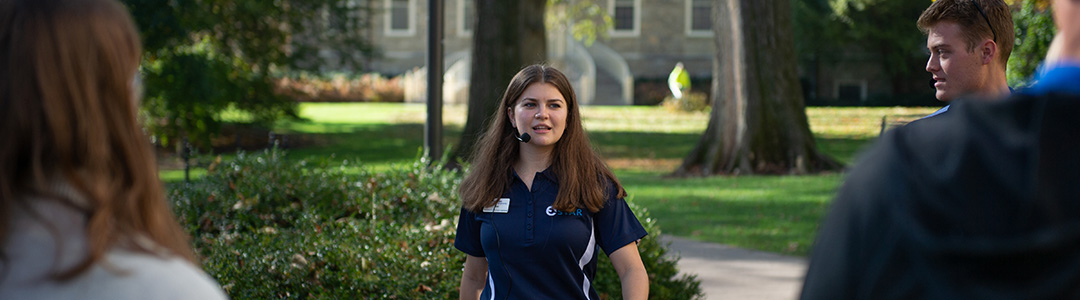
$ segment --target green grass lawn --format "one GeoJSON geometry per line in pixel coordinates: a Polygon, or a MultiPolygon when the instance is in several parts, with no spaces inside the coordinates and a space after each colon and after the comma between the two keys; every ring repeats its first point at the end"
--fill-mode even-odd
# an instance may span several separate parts
{"type": "MultiPolygon", "coordinates": [[[[697,142],[708,121],[707,113],[675,113],[660,107],[632,107],[597,106],[582,108],[583,120],[593,142],[623,183],[633,201],[647,208],[665,233],[699,240],[793,255],[805,255],[811,244],[818,224],[843,177],[840,173],[806,176],[754,176],[695,178],[665,178],[697,142]]],[[[395,164],[411,164],[422,146],[426,107],[421,104],[377,103],[352,103],[346,104],[306,103],[301,106],[301,115],[307,120],[283,122],[274,131],[306,137],[310,145],[287,150],[293,159],[308,158],[359,161],[373,171],[387,170],[395,164]]],[[[882,116],[930,114],[936,108],[828,108],[810,107],[807,113],[820,150],[844,163],[853,163],[857,153],[878,136],[882,116]]],[[[444,110],[444,141],[448,147],[457,142],[465,121],[465,106],[447,106],[444,110]]],[[[162,171],[163,181],[183,180],[183,170],[167,169],[162,171]]],[[[196,169],[192,175],[197,176],[206,172],[196,169]]]]}

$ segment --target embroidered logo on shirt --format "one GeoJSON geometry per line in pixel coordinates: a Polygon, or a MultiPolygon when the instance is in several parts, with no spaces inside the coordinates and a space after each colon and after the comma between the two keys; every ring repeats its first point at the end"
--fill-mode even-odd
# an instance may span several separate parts
{"type": "Polygon", "coordinates": [[[555,209],[551,206],[547,206],[546,213],[549,217],[553,217],[559,215],[563,215],[582,216],[583,214],[581,209],[577,209],[576,211],[572,212],[566,212],[555,209]]]}

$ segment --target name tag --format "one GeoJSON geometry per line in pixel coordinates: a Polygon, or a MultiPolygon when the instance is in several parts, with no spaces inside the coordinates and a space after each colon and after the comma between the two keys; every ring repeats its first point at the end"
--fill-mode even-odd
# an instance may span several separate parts
{"type": "Polygon", "coordinates": [[[509,209],[510,203],[510,198],[499,198],[497,203],[493,206],[483,208],[483,212],[494,213],[507,213],[509,209]]]}

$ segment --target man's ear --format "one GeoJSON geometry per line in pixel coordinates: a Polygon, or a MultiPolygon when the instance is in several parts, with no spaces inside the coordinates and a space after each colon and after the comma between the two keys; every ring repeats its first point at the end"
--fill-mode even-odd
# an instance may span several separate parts
{"type": "Polygon", "coordinates": [[[995,61],[995,57],[998,52],[998,47],[996,43],[992,40],[986,40],[979,46],[979,53],[981,56],[983,64],[990,64],[995,61]]]}

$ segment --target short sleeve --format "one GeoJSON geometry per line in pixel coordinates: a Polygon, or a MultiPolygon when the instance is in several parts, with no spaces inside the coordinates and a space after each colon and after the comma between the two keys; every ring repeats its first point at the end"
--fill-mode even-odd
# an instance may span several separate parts
{"type": "Polygon", "coordinates": [[[597,231],[599,246],[609,255],[614,251],[640,239],[647,235],[646,231],[633,213],[624,199],[615,197],[617,194],[613,188],[608,192],[609,198],[602,209],[595,216],[595,223],[597,231]]]}
{"type": "Polygon", "coordinates": [[[480,238],[480,227],[481,223],[477,220],[476,215],[462,207],[459,217],[457,229],[457,235],[454,244],[457,249],[469,255],[476,257],[485,257],[480,238]]]}

